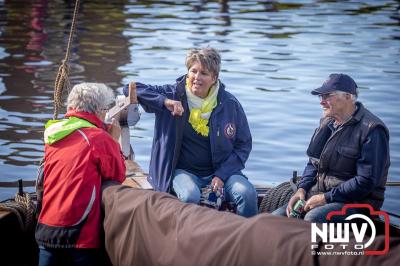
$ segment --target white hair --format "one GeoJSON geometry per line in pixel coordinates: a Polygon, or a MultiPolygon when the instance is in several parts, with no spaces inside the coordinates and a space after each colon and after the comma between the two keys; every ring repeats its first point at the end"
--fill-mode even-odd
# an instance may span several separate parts
{"type": "Polygon", "coordinates": [[[81,83],[74,86],[68,96],[67,103],[67,108],[72,108],[78,111],[82,111],[96,114],[101,112],[103,110],[107,110],[115,102],[115,98],[114,93],[111,89],[104,84],[100,83],[81,83]]]}
{"type": "Polygon", "coordinates": [[[341,96],[339,97],[344,97],[344,95],[349,95],[353,103],[355,103],[357,100],[358,91],[356,95],[347,92],[339,91],[335,91],[336,95],[341,96]]]}

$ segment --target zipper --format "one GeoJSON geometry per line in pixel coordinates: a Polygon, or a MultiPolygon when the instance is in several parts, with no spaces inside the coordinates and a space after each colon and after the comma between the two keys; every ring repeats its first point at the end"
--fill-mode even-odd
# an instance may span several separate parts
{"type": "MultiPolygon", "coordinates": [[[[214,167],[214,160],[213,155],[215,151],[214,138],[213,139],[211,132],[213,131],[211,130],[214,126],[213,125],[213,115],[212,113],[209,119],[209,132],[211,151],[211,159],[213,167],[214,167]]],[[[219,134],[219,129],[217,129],[217,137],[219,134]]]]}
{"type": "Polygon", "coordinates": [[[328,139],[324,146],[323,150],[322,151],[321,153],[322,155],[327,145],[331,140],[338,132],[342,131],[344,127],[346,124],[344,124],[341,126],[334,132],[333,133],[328,139]]]}
{"type": "MultiPolygon", "coordinates": [[[[328,139],[325,144],[323,149],[321,153],[320,160],[320,162],[318,166],[318,170],[317,174],[318,178],[317,183],[318,181],[318,189],[319,187],[320,177],[321,159],[328,144],[338,132],[342,131],[344,127],[347,123],[347,122],[341,126],[336,130],[333,133],[328,139]]],[[[326,176],[326,172],[321,179],[322,183],[322,184],[324,187],[325,188],[324,180],[326,176]]]]}
{"type": "MultiPolygon", "coordinates": [[[[212,129],[214,128],[214,121],[216,114],[219,110],[221,108],[217,108],[222,105],[222,102],[220,102],[218,106],[216,106],[209,119],[209,131],[211,150],[211,158],[213,166],[214,168],[214,156],[215,150],[216,144],[215,146],[214,140],[215,140],[211,133],[212,133],[212,129]]],[[[216,134],[218,138],[220,135],[220,128],[218,125],[216,134]]]]}

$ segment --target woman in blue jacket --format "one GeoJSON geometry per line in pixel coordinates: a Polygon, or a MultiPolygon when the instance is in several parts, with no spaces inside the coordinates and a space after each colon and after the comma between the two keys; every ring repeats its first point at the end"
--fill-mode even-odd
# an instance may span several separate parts
{"type": "MultiPolygon", "coordinates": [[[[188,51],[186,59],[187,74],[177,79],[175,84],[158,86],[148,85],[137,83],[137,94],[138,100],[146,112],[155,112],[155,127],[149,173],[149,181],[156,190],[169,192],[171,187],[181,201],[195,203],[200,203],[201,188],[211,185],[214,191],[223,190],[225,194],[225,200],[236,203],[237,214],[247,217],[257,214],[257,199],[256,192],[253,186],[242,173],[252,147],[252,140],[246,116],[239,102],[233,95],[226,91],[223,83],[219,81],[218,77],[220,70],[221,59],[219,54],[214,48],[205,48],[188,51]]],[[[128,93],[126,85],[123,93],[128,93]]]]}

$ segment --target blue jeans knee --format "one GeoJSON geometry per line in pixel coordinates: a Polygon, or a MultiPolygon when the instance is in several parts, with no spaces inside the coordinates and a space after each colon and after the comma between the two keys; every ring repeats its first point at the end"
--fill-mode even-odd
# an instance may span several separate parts
{"type": "MultiPolygon", "coordinates": [[[[326,218],[327,214],[332,211],[337,211],[341,210],[344,205],[344,203],[334,202],[332,203],[328,203],[324,205],[317,207],[307,212],[304,218],[305,221],[308,221],[314,223],[324,223],[328,222],[326,218]]],[[[332,218],[329,222],[343,222],[345,217],[335,216],[336,217],[332,217],[332,218]]],[[[347,213],[350,214],[350,212],[347,213]]]]}
{"type": "Polygon", "coordinates": [[[278,216],[282,216],[287,217],[286,211],[288,204],[284,204],[284,205],[273,211],[271,214],[278,216]]]}
{"type": "Polygon", "coordinates": [[[224,186],[226,198],[227,201],[231,201],[235,203],[237,211],[237,214],[246,217],[250,217],[256,215],[258,211],[257,206],[257,195],[256,191],[254,187],[244,176],[240,175],[233,175],[227,179],[224,186]]]}
{"type": "Polygon", "coordinates": [[[193,203],[198,204],[200,201],[200,195],[201,197],[200,189],[199,178],[196,176],[186,171],[180,169],[176,169],[172,184],[173,185],[173,189],[177,196],[182,202],[189,203],[193,203]]]}

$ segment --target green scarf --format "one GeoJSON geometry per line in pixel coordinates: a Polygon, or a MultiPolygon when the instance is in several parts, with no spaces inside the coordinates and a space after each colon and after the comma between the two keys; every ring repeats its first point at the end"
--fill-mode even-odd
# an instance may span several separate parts
{"type": "Polygon", "coordinates": [[[68,119],[56,120],[50,120],[45,124],[44,140],[45,144],[49,144],[50,145],[62,139],[77,130],[81,128],[90,127],[97,127],[86,120],[75,117],[69,117],[68,119]]]}
{"type": "Polygon", "coordinates": [[[219,89],[219,83],[218,81],[210,88],[208,96],[204,99],[197,96],[193,94],[190,90],[189,86],[188,79],[186,79],[186,93],[190,112],[189,121],[195,131],[203,136],[207,137],[209,134],[209,129],[208,122],[212,111],[217,105],[217,97],[219,89]]]}

